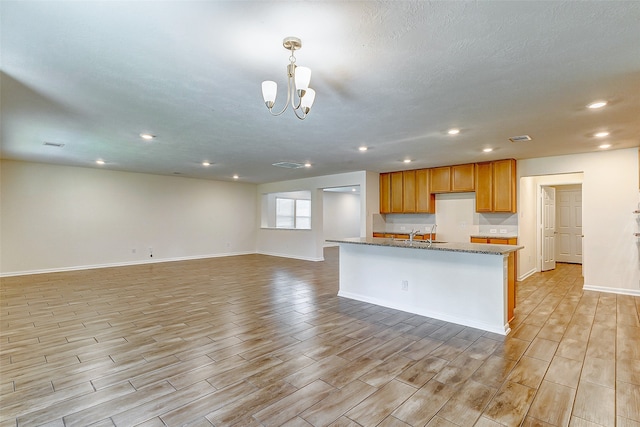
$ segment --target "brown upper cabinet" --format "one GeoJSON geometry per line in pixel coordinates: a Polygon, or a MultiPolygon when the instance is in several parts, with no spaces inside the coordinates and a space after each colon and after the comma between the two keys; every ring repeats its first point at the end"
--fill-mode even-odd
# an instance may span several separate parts
{"type": "Polygon", "coordinates": [[[430,187],[432,193],[443,193],[451,191],[451,169],[450,165],[445,167],[439,167],[431,169],[431,182],[430,187]]]}
{"type": "Polygon", "coordinates": [[[476,212],[495,212],[516,213],[516,162],[513,158],[495,161],[479,163],[476,164],[476,212]]]}
{"type": "Polygon", "coordinates": [[[403,171],[403,212],[408,213],[416,213],[416,170],[410,170],[408,171],[403,171]]]}
{"type": "Polygon", "coordinates": [[[493,208],[493,166],[492,162],[476,163],[476,183],[477,187],[476,192],[476,212],[492,212],[493,208]]]}
{"type": "Polygon", "coordinates": [[[435,213],[435,195],[430,192],[430,169],[421,169],[419,170],[414,170],[384,173],[380,173],[380,213],[435,213]]]}
{"type": "Polygon", "coordinates": [[[391,194],[390,177],[390,173],[380,173],[380,213],[386,214],[391,212],[391,194]]]}
{"type": "Polygon", "coordinates": [[[456,165],[452,166],[452,192],[471,192],[475,191],[475,164],[471,163],[471,164],[456,165]]]}
{"type": "Polygon", "coordinates": [[[430,191],[430,169],[420,169],[415,171],[416,173],[416,213],[435,213],[435,194],[430,191]]]}
{"type": "Polygon", "coordinates": [[[390,193],[391,203],[391,213],[403,213],[403,174],[402,170],[397,172],[390,172],[390,183],[391,189],[390,193]]]}
{"type": "Polygon", "coordinates": [[[380,213],[435,213],[435,193],[463,192],[476,192],[476,212],[493,212],[516,213],[516,162],[513,158],[495,161],[439,167],[435,168],[393,172],[380,174],[380,213]]]}
{"type": "Polygon", "coordinates": [[[431,193],[470,192],[475,191],[475,174],[474,172],[475,164],[468,164],[440,167],[431,169],[431,193]]]}

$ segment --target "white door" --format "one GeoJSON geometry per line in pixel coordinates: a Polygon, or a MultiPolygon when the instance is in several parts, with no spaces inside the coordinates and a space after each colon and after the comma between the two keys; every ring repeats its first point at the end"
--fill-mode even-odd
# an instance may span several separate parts
{"type": "Polygon", "coordinates": [[[556,231],[555,220],[556,216],[555,193],[555,188],[543,186],[542,189],[542,266],[541,270],[544,271],[555,269],[556,265],[555,252],[555,241],[556,231]]]}
{"type": "Polygon", "coordinates": [[[556,261],[581,264],[582,262],[582,202],[581,197],[582,195],[581,186],[577,185],[567,186],[558,187],[556,193],[557,218],[556,219],[557,230],[556,249],[556,261]]]}

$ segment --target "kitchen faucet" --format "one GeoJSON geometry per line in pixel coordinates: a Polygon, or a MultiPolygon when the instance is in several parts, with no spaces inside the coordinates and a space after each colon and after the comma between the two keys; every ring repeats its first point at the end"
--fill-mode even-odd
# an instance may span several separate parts
{"type": "Polygon", "coordinates": [[[436,228],[436,224],[434,223],[431,227],[430,235],[429,240],[429,246],[430,248],[432,244],[434,239],[434,236],[436,228]]]}
{"type": "Polygon", "coordinates": [[[417,230],[413,230],[412,228],[412,230],[409,234],[409,241],[412,243],[415,236],[419,231],[419,229],[417,230]]]}

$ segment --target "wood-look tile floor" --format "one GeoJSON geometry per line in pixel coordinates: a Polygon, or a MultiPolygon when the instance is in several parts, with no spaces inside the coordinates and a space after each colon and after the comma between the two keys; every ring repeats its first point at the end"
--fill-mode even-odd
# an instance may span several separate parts
{"type": "Polygon", "coordinates": [[[535,275],[518,284],[516,317],[508,337],[338,297],[338,248],[328,248],[325,262],[309,262],[257,255],[5,278],[1,279],[0,426],[163,426],[375,426],[494,427],[505,426],[640,427],[640,297],[582,291],[581,266],[559,264],[556,270],[535,275]]]}

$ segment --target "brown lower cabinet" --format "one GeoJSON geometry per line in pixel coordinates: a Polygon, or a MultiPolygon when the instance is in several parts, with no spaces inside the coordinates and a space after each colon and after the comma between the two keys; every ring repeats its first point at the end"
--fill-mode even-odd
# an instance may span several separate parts
{"type": "MultiPolygon", "coordinates": [[[[517,252],[513,252],[509,253],[507,262],[508,266],[507,299],[508,321],[512,320],[514,316],[514,310],[516,305],[515,288],[517,272],[516,271],[517,252]]],[[[517,245],[517,238],[499,238],[471,237],[470,239],[471,243],[495,244],[512,245],[517,245]]]]}
{"type": "MultiPolygon", "coordinates": [[[[373,235],[374,238],[384,238],[405,239],[409,239],[409,234],[403,234],[405,233],[400,234],[394,233],[386,233],[374,232],[373,235]]],[[[429,240],[429,234],[427,233],[428,234],[423,234],[414,236],[414,240],[429,240]]],[[[432,240],[436,240],[436,234],[435,233],[432,240]]]]}

